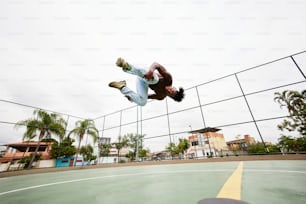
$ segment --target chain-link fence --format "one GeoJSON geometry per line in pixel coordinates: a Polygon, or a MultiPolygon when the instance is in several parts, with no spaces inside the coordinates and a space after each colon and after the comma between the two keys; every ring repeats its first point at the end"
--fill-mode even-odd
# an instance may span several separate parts
{"type": "Polygon", "coordinates": [[[305,83],[306,55],[305,51],[269,62],[201,84],[185,89],[186,97],[182,102],[178,103],[168,98],[163,101],[151,101],[144,107],[139,107],[135,106],[98,117],[94,119],[99,129],[101,137],[111,137],[113,142],[120,135],[124,135],[130,133],[141,134],[145,134],[144,146],[152,151],[164,150],[170,142],[177,143],[179,138],[187,138],[190,131],[208,127],[217,127],[224,136],[226,141],[232,140],[242,135],[246,134],[254,137],[257,141],[265,143],[270,142],[275,143],[280,136],[281,132],[276,127],[288,114],[286,109],[280,109],[279,104],[274,101],[274,92],[281,92],[284,90],[301,90],[305,89],[305,83]]]}
{"type": "MultiPolygon", "coordinates": [[[[305,90],[306,51],[295,54],[235,73],[185,89],[185,98],[182,102],[178,103],[169,98],[162,101],[149,101],[147,105],[143,107],[134,106],[113,112],[93,119],[99,131],[99,136],[104,137],[111,138],[111,142],[115,142],[119,135],[125,135],[130,133],[137,134],[144,134],[144,148],[152,150],[150,152],[163,150],[170,142],[177,143],[179,138],[186,138],[190,131],[208,127],[215,127],[220,128],[222,133],[227,141],[237,138],[237,136],[247,134],[253,137],[258,141],[275,143],[280,136],[281,132],[277,129],[277,125],[288,115],[286,109],[280,109],[279,104],[273,101],[275,92],[281,92],[284,90],[305,90]]],[[[23,135],[25,127],[15,130],[14,126],[18,121],[30,118],[33,114],[34,109],[42,109],[44,108],[26,105],[3,99],[0,99],[0,114],[2,111],[15,113],[5,118],[0,118],[0,126],[1,134],[8,135],[13,135],[20,140],[20,135],[23,135]]],[[[67,121],[66,133],[67,133],[75,127],[75,122],[79,120],[84,120],[85,118],[62,113],[58,113],[67,121]]],[[[85,137],[82,144],[92,143],[91,138],[85,137]]],[[[49,112],[55,112],[50,110],[45,110],[49,112]]]]}

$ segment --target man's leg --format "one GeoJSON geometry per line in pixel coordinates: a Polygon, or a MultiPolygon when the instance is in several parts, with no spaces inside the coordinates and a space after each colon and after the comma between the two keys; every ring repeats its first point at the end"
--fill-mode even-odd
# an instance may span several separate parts
{"type": "Polygon", "coordinates": [[[157,73],[154,73],[153,78],[153,79],[148,80],[143,76],[146,74],[147,70],[134,66],[126,62],[121,58],[118,58],[117,63],[116,61],[117,66],[121,67],[123,71],[137,76],[136,83],[136,93],[132,90],[126,86],[126,82],[125,81],[117,82],[112,82],[108,85],[111,87],[119,89],[121,92],[123,94],[131,101],[141,106],[143,106],[147,103],[148,93],[148,85],[158,83],[159,79],[157,73]]]}
{"type": "Polygon", "coordinates": [[[147,103],[148,93],[148,84],[142,78],[138,77],[137,76],[136,84],[137,88],[136,86],[137,93],[136,93],[132,90],[126,86],[126,82],[125,81],[113,82],[109,83],[109,86],[115,88],[119,89],[121,93],[125,95],[130,101],[135,103],[141,106],[143,106],[147,103]]]}
{"type": "Polygon", "coordinates": [[[153,79],[148,80],[144,78],[144,76],[147,72],[147,70],[139,67],[137,67],[127,62],[123,59],[122,58],[118,58],[117,63],[116,61],[117,66],[121,67],[123,71],[130,74],[135,75],[141,78],[146,81],[147,84],[154,84],[158,83],[159,79],[159,78],[157,74],[158,73],[154,73],[153,75],[153,79]]]}
{"type": "Polygon", "coordinates": [[[139,106],[143,106],[147,103],[148,93],[148,85],[146,82],[146,81],[139,77],[137,77],[136,82],[136,89],[137,93],[136,93],[126,86],[125,86],[120,89],[121,93],[125,95],[130,101],[135,103],[139,105],[139,106]]]}

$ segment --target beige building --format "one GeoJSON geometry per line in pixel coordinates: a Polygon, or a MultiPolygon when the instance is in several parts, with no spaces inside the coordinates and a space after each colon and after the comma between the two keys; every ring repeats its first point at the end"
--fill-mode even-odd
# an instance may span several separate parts
{"type": "MultiPolygon", "coordinates": [[[[35,152],[36,147],[38,146],[38,142],[19,142],[15,143],[7,144],[5,146],[7,147],[5,152],[1,159],[0,160],[1,163],[10,162],[16,161],[22,159],[23,157],[30,156],[30,154],[35,152]]],[[[41,154],[43,160],[50,159],[51,157],[50,153],[52,144],[51,142],[40,142],[38,153],[41,154]]]]}
{"type": "Polygon", "coordinates": [[[222,133],[216,133],[221,129],[211,128],[206,128],[202,129],[189,132],[193,135],[188,136],[189,144],[190,142],[190,147],[187,152],[189,158],[190,157],[207,157],[211,155],[212,156],[220,156],[222,153],[222,151],[228,151],[228,147],[225,141],[224,136],[222,133]]]}
{"type": "Polygon", "coordinates": [[[227,147],[228,145],[229,150],[234,151],[246,151],[246,150],[248,146],[256,143],[255,139],[249,135],[244,135],[244,137],[245,138],[241,139],[234,140],[227,142],[227,147]]]}

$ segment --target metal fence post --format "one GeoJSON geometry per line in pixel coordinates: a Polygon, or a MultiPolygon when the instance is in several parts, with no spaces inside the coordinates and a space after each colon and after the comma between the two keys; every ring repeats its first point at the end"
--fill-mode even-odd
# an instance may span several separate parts
{"type": "Polygon", "coordinates": [[[260,137],[263,144],[266,152],[269,152],[264,141],[258,126],[256,122],[255,118],[253,114],[247,99],[242,87],[238,77],[236,73],[235,72],[235,76],[239,86],[242,93],[247,106],[250,113],[253,121],[260,137]]]}
{"type": "Polygon", "coordinates": [[[139,159],[139,153],[138,155],[139,147],[139,140],[138,142],[139,138],[139,106],[136,106],[137,112],[137,116],[136,131],[136,160],[138,163],[139,159]]]}
{"type": "MultiPolygon", "coordinates": [[[[65,135],[66,135],[68,123],[69,123],[69,116],[70,118],[69,114],[66,121],[65,130],[65,135]]],[[[60,138],[61,141],[59,142],[62,142],[62,139],[60,138]]]]}
{"type": "Polygon", "coordinates": [[[120,112],[120,120],[119,131],[119,135],[121,135],[122,119],[122,109],[120,112]]]}
{"type": "MultiPolygon", "coordinates": [[[[202,108],[202,106],[198,90],[198,87],[197,86],[195,87],[196,91],[199,104],[199,107],[201,112],[202,120],[204,128],[206,128],[206,125],[204,116],[202,108]]],[[[211,153],[211,148],[209,138],[207,134],[206,137],[208,143],[210,154],[209,156],[211,156],[212,152],[211,153]]]]}
{"type": "MultiPolygon", "coordinates": [[[[101,137],[102,139],[104,135],[105,123],[106,117],[104,114],[103,118],[102,133],[101,137]]],[[[99,141],[98,144],[98,160],[97,164],[101,163],[100,162],[100,155],[101,157],[100,152],[100,147],[101,143],[99,141]]]]}
{"type": "Polygon", "coordinates": [[[103,120],[102,133],[102,138],[104,135],[105,124],[106,116],[103,116],[103,120]]]}
{"type": "MultiPolygon", "coordinates": [[[[168,126],[168,133],[170,141],[170,145],[172,143],[171,136],[170,121],[169,117],[168,102],[167,97],[165,101],[166,105],[167,118],[168,126]]],[[[170,150],[171,158],[172,159],[173,159],[172,150],[173,149],[170,150]]],[[[171,146],[169,147],[171,148],[171,146]]]]}
{"type": "Polygon", "coordinates": [[[305,79],[306,79],[305,75],[297,63],[293,57],[294,56],[290,56],[290,57],[296,66],[297,68],[303,76],[304,78],[305,79]]]}

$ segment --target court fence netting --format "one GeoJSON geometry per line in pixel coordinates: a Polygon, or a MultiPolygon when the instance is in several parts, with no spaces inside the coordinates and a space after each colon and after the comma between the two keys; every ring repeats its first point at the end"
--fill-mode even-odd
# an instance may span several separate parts
{"type": "MultiPolygon", "coordinates": [[[[219,132],[223,134],[226,141],[233,140],[238,136],[245,135],[249,135],[264,144],[270,143],[275,143],[282,133],[277,127],[288,115],[287,109],[280,109],[279,103],[274,102],[275,92],[281,92],[285,90],[295,90],[300,91],[305,89],[306,51],[304,51],[281,58],[222,77],[191,87],[185,89],[186,98],[181,102],[177,103],[170,99],[159,101],[149,101],[146,106],[142,107],[136,105],[97,117],[92,119],[99,131],[99,138],[109,138],[113,142],[117,141],[118,135],[125,135],[130,133],[144,135],[142,143],[145,149],[150,149],[151,152],[164,150],[169,143],[173,143],[177,144],[180,138],[188,138],[193,131],[212,127],[220,129],[219,132]]],[[[11,118],[6,118],[0,119],[0,129],[7,134],[20,134],[20,140],[22,139],[23,129],[16,131],[13,126],[19,121],[24,120],[30,117],[35,109],[39,109],[60,114],[65,118],[67,123],[66,134],[73,128],[76,121],[85,119],[86,118],[65,113],[59,113],[53,110],[49,110],[4,99],[0,99],[0,106],[2,111],[10,111],[14,112],[11,118]]],[[[97,144],[94,145],[90,138],[86,137],[83,141],[84,144],[91,144],[97,147],[97,144]]],[[[208,141],[209,148],[217,152],[221,151],[208,141]]]]}

